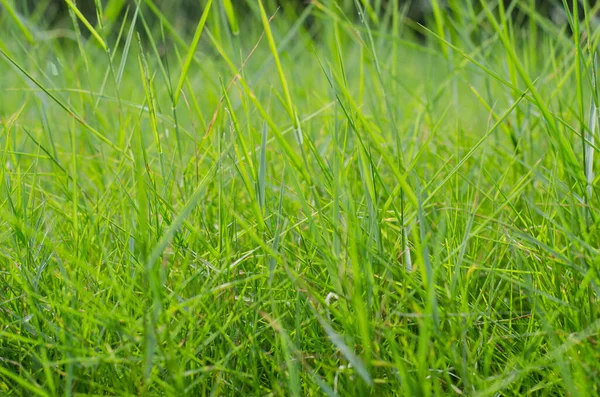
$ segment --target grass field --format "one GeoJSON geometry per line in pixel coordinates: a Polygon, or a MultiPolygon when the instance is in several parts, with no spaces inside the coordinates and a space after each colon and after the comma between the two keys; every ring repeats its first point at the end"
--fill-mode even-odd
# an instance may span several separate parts
{"type": "Polygon", "coordinates": [[[600,37],[598,10],[586,2],[565,2],[563,26],[537,12],[534,0],[504,2],[450,1],[450,10],[433,0],[433,15],[426,28],[405,17],[406,7],[363,1],[342,5],[328,0],[314,1],[299,13],[249,0],[242,12],[226,0],[202,2],[202,17],[188,30],[150,0],[125,9],[121,0],[96,1],[100,23],[91,22],[68,0],[72,24],[66,28],[41,28],[47,3],[41,1],[31,15],[23,16],[11,0],[1,0],[0,39],[0,394],[7,396],[109,395],[130,396],[360,395],[593,396],[600,395],[600,225],[599,198],[597,48],[600,37]]]}

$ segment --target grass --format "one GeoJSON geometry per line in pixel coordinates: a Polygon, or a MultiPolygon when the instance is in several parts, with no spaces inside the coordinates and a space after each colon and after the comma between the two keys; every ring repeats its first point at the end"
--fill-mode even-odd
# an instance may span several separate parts
{"type": "Polygon", "coordinates": [[[490,2],[471,0],[432,3],[434,14],[424,27],[410,19],[397,0],[385,9],[380,1],[313,1],[304,9],[276,8],[272,2],[203,2],[193,38],[162,2],[96,1],[95,20],[67,0],[71,26],[55,29],[43,24],[46,1],[26,15],[10,0],[1,0],[0,27],[0,395],[108,395],[477,395],[593,396],[600,394],[599,337],[600,228],[597,63],[599,6],[565,0],[561,11],[567,23],[559,26],[537,11],[535,1],[490,2]]]}

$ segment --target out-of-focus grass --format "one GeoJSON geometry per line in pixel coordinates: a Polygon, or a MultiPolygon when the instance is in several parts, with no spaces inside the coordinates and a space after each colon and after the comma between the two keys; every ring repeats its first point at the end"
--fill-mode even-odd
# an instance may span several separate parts
{"type": "Polygon", "coordinates": [[[148,0],[128,6],[117,0],[96,2],[97,20],[91,20],[70,0],[71,29],[40,29],[44,2],[28,17],[4,0],[0,24],[0,387],[2,395],[522,395],[596,395],[600,392],[598,292],[600,253],[598,169],[597,10],[584,3],[564,3],[570,26],[557,26],[535,11],[535,1],[499,2],[450,1],[445,12],[437,0],[429,29],[408,21],[400,4],[360,1],[343,9],[331,1],[315,1],[299,13],[249,1],[243,16],[230,1],[214,1],[193,38],[179,28],[170,11],[148,0]],[[515,12],[529,19],[513,24],[515,12]],[[412,30],[419,29],[426,39],[413,37],[412,30]]]}

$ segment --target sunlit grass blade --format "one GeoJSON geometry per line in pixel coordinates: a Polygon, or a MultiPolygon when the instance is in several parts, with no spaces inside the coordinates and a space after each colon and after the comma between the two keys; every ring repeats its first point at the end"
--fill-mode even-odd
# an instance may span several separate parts
{"type": "Polygon", "coordinates": [[[15,23],[23,35],[30,44],[35,43],[35,39],[33,34],[23,21],[21,17],[17,13],[14,7],[11,3],[11,0],[0,0],[0,2],[4,8],[11,18],[15,23]]]}
{"type": "Polygon", "coordinates": [[[223,4],[223,7],[227,16],[228,21],[230,25],[231,30],[234,35],[238,35],[239,33],[239,27],[234,7],[231,0],[222,0],[223,4]]]}
{"type": "Polygon", "coordinates": [[[296,111],[294,107],[288,84],[279,56],[276,44],[271,29],[269,20],[261,0],[259,0],[258,3],[260,11],[260,14],[264,30],[276,67],[282,88],[285,100],[286,109],[295,128],[299,128],[297,122],[296,111]]]}
{"type": "Polygon", "coordinates": [[[262,128],[261,141],[260,158],[257,178],[258,188],[258,200],[261,208],[264,210],[265,204],[265,185],[266,181],[267,155],[267,127],[265,123],[262,128]]]}
{"type": "Polygon", "coordinates": [[[107,52],[108,48],[105,42],[100,35],[94,28],[87,19],[81,12],[78,7],[74,4],[72,0],[64,0],[69,7],[75,14],[77,17],[85,26],[94,37],[103,49],[107,52]]]}
{"type": "Polygon", "coordinates": [[[185,81],[201,37],[207,19],[210,11],[211,10],[212,0],[208,0],[201,17],[197,25],[194,36],[188,50],[186,57],[182,66],[181,73],[174,93],[173,104],[176,107],[178,103],[185,81]]]}

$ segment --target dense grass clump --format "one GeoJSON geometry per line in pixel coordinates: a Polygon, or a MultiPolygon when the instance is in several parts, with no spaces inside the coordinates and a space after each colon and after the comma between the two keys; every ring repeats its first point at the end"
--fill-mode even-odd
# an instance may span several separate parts
{"type": "Polygon", "coordinates": [[[449,1],[447,10],[432,0],[433,18],[425,27],[411,21],[397,2],[357,1],[349,7],[330,0],[314,1],[298,13],[249,0],[240,16],[233,1],[204,1],[194,31],[183,33],[167,11],[148,0],[120,8],[121,0],[96,1],[97,22],[89,22],[73,0],[66,0],[72,22],[71,29],[39,28],[44,10],[39,4],[34,15],[22,15],[10,0],[1,0],[0,32],[0,395],[107,395],[406,395],[499,395],[588,396],[600,395],[600,320],[599,314],[600,245],[597,48],[600,37],[598,9],[585,2],[564,1],[565,26],[558,26],[535,10],[535,1],[449,1]]]}

